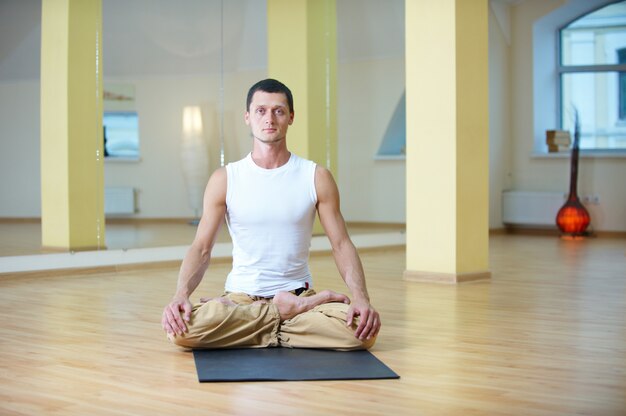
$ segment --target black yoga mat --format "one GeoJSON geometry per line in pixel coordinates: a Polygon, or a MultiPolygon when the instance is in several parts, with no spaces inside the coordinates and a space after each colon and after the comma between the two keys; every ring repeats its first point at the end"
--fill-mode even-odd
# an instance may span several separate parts
{"type": "Polygon", "coordinates": [[[372,379],[396,379],[400,377],[368,351],[364,350],[344,352],[318,349],[281,348],[204,350],[193,350],[199,382],[251,381],[291,381],[314,380],[349,380],[372,379]]]}

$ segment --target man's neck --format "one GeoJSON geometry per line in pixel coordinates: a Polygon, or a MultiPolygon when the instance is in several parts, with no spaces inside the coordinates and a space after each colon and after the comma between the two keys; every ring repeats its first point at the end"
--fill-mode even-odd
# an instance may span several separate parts
{"type": "Polygon", "coordinates": [[[274,145],[270,145],[262,143],[255,143],[252,152],[252,159],[256,165],[265,169],[274,169],[284,165],[289,161],[291,155],[283,141],[282,143],[274,145]]]}

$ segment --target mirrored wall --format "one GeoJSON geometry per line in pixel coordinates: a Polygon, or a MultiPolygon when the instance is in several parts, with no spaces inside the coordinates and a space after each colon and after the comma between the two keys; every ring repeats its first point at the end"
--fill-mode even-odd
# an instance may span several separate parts
{"type": "MultiPolygon", "coordinates": [[[[133,0],[102,0],[103,121],[106,154],[104,166],[106,229],[106,247],[112,249],[189,244],[195,233],[194,221],[200,214],[202,193],[210,172],[230,161],[238,160],[250,151],[251,139],[243,119],[247,90],[253,83],[267,76],[267,5],[263,0],[133,0]]],[[[339,188],[349,188],[358,177],[381,184],[382,197],[366,201],[367,195],[342,194],[344,215],[348,220],[398,223],[404,221],[404,163],[391,166],[373,160],[404,89],[404,1],[337,0],[338,41],[339,188]],[[395,201],[398,212],[378,208],[379,201],[395,201]]],[[[0,224],[0,256],[42,253],[40,226],[41,207],[39,94],[41,31],[41,0],[6,0],[0,3],[0,224]]]]}

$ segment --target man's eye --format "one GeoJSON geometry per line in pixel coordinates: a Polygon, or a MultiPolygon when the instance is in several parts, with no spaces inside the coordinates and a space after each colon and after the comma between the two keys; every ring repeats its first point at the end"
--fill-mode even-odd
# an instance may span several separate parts
{"type": "Polygon", "coordinates": [[[275,114],[278,115],[283,115],[283,113],[284,113],[282,109],[279,109],[275,111],[275,114]]]}
{"type": "Polygon", "coordinates": [[[261,114],[265,113],[264,112],[264,109],[260,108],[259,107],[256,111],[256,113],[261,114]]]}

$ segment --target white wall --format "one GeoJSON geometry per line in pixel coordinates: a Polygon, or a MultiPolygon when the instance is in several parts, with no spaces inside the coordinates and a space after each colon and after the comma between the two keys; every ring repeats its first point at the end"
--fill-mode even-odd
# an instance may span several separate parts
{"type": "Polygon", "coordinates": [[[404,223],[406,215],[405,188],[405,160],[378,160],[374,159],[397,104],[405,88],[404,55],[404,0],[337,0],[338,84],[338,150],[339,166],[337,179],[342,198],[341,202],[343,214],[348,221],[363,222],[404,223]]]}
{"type": "Polygon", "coordinates": [[[0,217],[40,217],[40,156],[39,87],[39,81],[18,81],[0,82],[0,217]]]}
{"type": "Polygon", "coordinates": [[[502,228],[502,210],[501,195],[503,190],[510,187],[511,175],[511,110],[510,106],[511,88],[510,63],[510,8],[505,4],[491,4],[489,19],[489,145],[489,224],[491,229],[502,228]]]}
{"type": "Polygon", "coordinates": [[[406,214],[405,183],[405,160],[378,160],[374,159],[394,110],[405,88],[403,59],[381,59],[372,61],[351,61],[339,65],[338,82],[339,87],[338,102],[338,140],[339,163],[338,182],[342,197],[342,208],[344,216],[350,221],[361,222],[379,222],[404,223],[406,214]]]}

